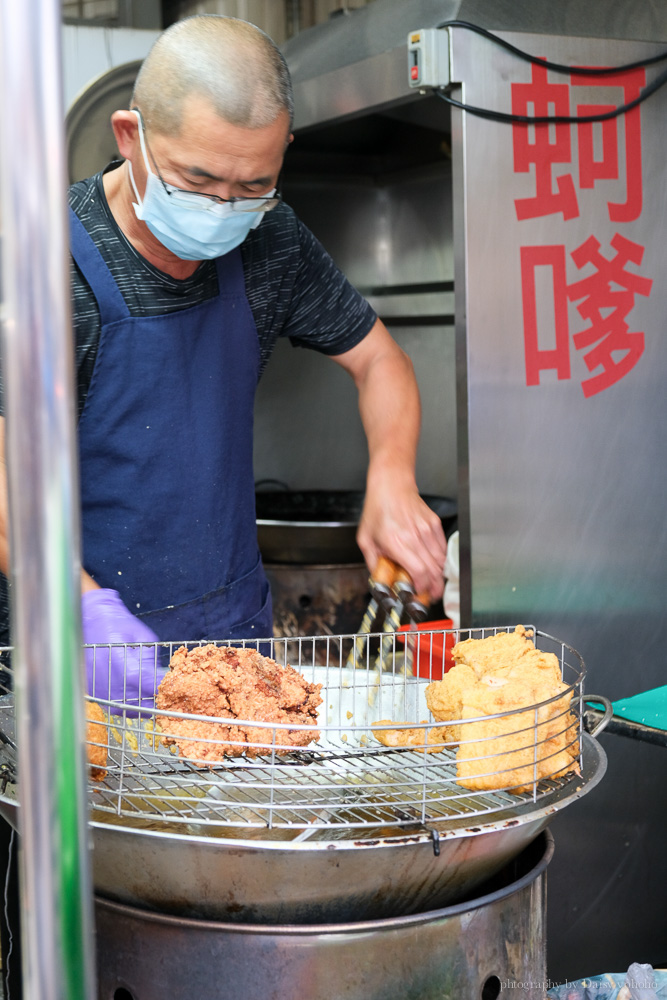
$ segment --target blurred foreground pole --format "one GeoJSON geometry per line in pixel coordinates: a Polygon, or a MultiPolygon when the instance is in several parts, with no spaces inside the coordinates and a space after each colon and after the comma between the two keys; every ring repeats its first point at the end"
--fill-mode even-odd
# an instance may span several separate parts
{"type": "Polygon", "coordinates": [[[92,1000],[94,993],[93,910],[88,846],[84,742],[84,679],[81,657],[79,522],[73,383],[73,351],[69,303],[65,157],[61,67],[61,0],[2,0],[0,7],[0,163],[4,320],[3,339],[6,431],[10,521],[13,664],[16,691],[19,758],[23,979],[25,1000],[92,1000]]]}

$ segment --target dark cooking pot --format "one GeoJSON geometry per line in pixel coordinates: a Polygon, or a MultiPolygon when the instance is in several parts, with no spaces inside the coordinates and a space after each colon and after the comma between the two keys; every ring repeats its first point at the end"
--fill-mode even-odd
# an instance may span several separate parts
{"type": "MultiPolygon", "coordinates": [[[[363,563],[363,557],[356,543],[356,534],[361,515],[365,495],[362,491],[265,489],[258,483],[256,491],[256,512],[259,548],[265,562],[309,565],[363,563]]],[[[446,535],[450,534],[456,525],[457,506],[455,501],[443,497],[423,495],[424,502],[441,518],[446,535]]]]}

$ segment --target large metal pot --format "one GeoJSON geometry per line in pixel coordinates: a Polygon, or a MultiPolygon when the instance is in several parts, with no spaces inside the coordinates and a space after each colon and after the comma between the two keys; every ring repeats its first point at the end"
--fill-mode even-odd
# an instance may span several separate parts
{"type": "MultiPolygon", "coordinates": [[[[257,483],[256,498],[256,511],[259,547],[265,562],[285,564],[330,564],[363,563],[363,557],[356,543],[356,534],[364,502],[364,492],[336,490],[311,490],[295,491],[285,488],[264,488],[257,483]]],[[[450,533],[456,521],[457,506],[455,501],[443,497],[423,495],[424,502],[441,518],[446,535],[450,533]]]]}
{"type": "Polygon", "coordinates": [[[486,881],[526,847],[541,832],[555,812],[580,798],[600,781],[606,769],[606,756],[595,739],[584,735],[584,774],[567,786],[565,795],[528,811],[509,807],[490,822],[464,820],[449,823],[438,839],[423,829],[387,837],[310,841],[232,839],[166,832],[94,822],[93,884],[99,894],[118,901],[176,915],[244,923],[299,924],[365,920],[416,913],[460,900],[486,881]]]}
{"type": "MultiPolygon", "coordinates": [[[[168,832],[165,824],[129,823],[126,817],[104,817],[103,823],[93,820],[93,880],[97,894],[124,903],[174,915],[249,924],[300,924],[383,919],[441,907],[468,896],[532,842],[556,812],[577,800],[597,785],[606,771],[606,756],[596,740],[584,733],[583,774],[566,785],[562,792],[531,808],[509,806],[503,811],[494,811],[493,822],[463,818],[450,822],[437,834],[424,828],[380,831],[373,838],[362,833],[359,839],[277,839],[291,835],[283,831],[261,831],[257,840],[233,838],[234,828],[217,830],[218,835],[196,835],[184,822],[178,832],[168,832]]],[[[0,812],[16,829],[18,820],[15,786],[8,786],[0,800],[0,812]]]]}
{"type": "Polygon", "coordinates": [[[242,997],[270,997],[274,1000],[292,1000],[296,996],[316,1000],[441,1000],[445,997],[498,997],[504,983],[520,984],[523,1000],[543,999],[546,974],[546,869],[553,853],[553,838],[546,830],[514,862],[482,887],[484,895],[447,908],[373,921],[304,925],[251,925],[196,920],[147,911],[96,897],[99,998],[125,996],[127,991],[136,1000],[190,1000],[192,996],[232,1000],[242,997]]]}

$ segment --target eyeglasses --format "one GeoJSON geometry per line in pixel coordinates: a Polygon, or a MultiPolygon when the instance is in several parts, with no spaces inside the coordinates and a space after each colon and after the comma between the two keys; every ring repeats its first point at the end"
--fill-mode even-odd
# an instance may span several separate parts
{"type": "Polygon", "coordinates": [[[218,205],[227,205],[230,211],[235,213],[252,212],[263,212],[270,211],[278,205],[281,199],[279,194],[274,193],[265,197],[235,197],[226,199],[214,194],[185,190],[165,182],[160,172],[148,142],[142,115],[138,108],[131,109],[137,113],[142,136],[157,176],[167,194],[175,200],[185,205],[194,205],[194,198],[198,207],[207,204],[212,210],[218,205]]]}

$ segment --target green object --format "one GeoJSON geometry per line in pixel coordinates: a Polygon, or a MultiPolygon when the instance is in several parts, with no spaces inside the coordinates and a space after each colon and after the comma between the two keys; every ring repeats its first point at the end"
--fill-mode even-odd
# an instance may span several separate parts
{"type": "Polygon", "coordinates": [[[614,715],[621,718],[655,728],[667,731],[667,685],[665,685],[613,702],[614,715]]]}

